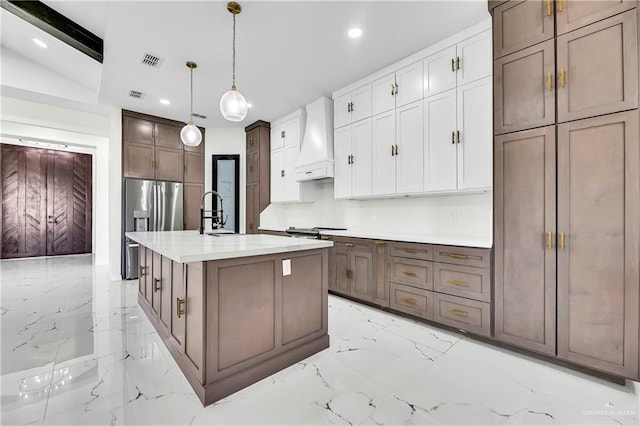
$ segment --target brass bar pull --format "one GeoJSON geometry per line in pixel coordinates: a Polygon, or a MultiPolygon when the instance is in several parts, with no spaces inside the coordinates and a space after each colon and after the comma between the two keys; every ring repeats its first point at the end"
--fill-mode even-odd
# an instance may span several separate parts
{"type": "Polygon", "coordinates": [[[161,280],[156,278],[153,279],[154,285],[154,292],[158,292],[161,288],[161,286],[159,284],[161,280]]]}
{"type": "Polygon", "coordinates": [[[456,130],[456,143],[460,143],[460,130],[456,130]]]}
{"type": "Polygon", "coordinates": [[[355,111],[354,110],[354,104],[355,103],[351,102],[351,112],[355,111]]]}
{"type": "Polygon", "coordinates": [[[457,254],[453,253],[447,253],[446,256],[457,259],[468,259],[468,256],[466,255],[457,254]]]}
{"type": "Polygon", "coordinates": [[[395,149],[393,144],[392,146],[391,155],[394,156],[395,156],[395,149]]]}
{"type": "Polygon", "coordinates": [[[285,170],[281,170],[281,177],[285,177],[285,170]]]}
{"type": "Polygon", "coordinates": [[[547,247],[548,249],[552,249],[553,248],[552,233],[550,230],[547,234],[547,247]]]}
{"type": "Polygon", "coordinates": [[[251,137],[249,139],[249,144],[252,145],[254,144],[254,139],[255,138],[251,137]]]}
{"type": "Polygon", "coordinates": [[[451,314],[459,316],[466,317],[468,316],[468,314],[467,312],[455,309],[449,311],[451,314]]]}
{"type": "Polygon", "coordinates": [[[460,70],[461,68],[461,64],[460,66],[461,62],[459,55],[456,59],[456,66],[457,70],[460,70]]]}
{"type": "Polygon", "coordinates": [[[395,83],[395,95],[398,95],[399,91],[399,88],[397,83],[395,83]]]}
{"type": "Polygon", "coordinates": [[[397,157],[398,153],[398,145],[395,145],[395,154],[397,157]]]}
{"type": "Polygon", "coordinates": [[[552,91],[553,86],[552,85],[552,74],[553,73],[549,72],[547,74],[547,87],[549,91],[552,91]]]}
{"type": "Polygon", "coordinates": [[[560,250],[565,250],[565,236],[564,232],[560,232],[560,250]]]}
{"type": "Polygon", "coordinates": [[[253,172],[254,168],[253,164],[251,164],[249,168],[250,172],[253,172]]]}
{"type": "Polygon", "coordinates": [[[560,86],[563,87],[565,86],[566,79],[565,76],[565,70],[566,69],[562,68],[560,70],[560,86]]]}
{"type": "Polygon", "coordinates": [[[401,300],[409,304],[415,305],[417,303],[415,299],[406,297],[401,300]]]}
{"type": "Polygon", "coordinates": [[[283,129],[281,132],[281,138],[285,138],[285,132],[283,129]]]}
{"type": "Polygon", "coordinates": [[[403,271],[404,274],[411,277],[415,277],[417,276],[416,273],[408,271],[403,271]]]}
{"type": "Polygon", "coordinates": [[[563,9],[562,0],[559,0],[557,1],[558,5],[558,12],[561,12],[563,9]]]}
{"type": "Polygon", "coordinates": [[[383,241],[374,241],[374,243],[373,241],[374,245],[385,245],[387,244],[383,241]]]}
{"type": "Polygon", "coordinates": [[[451,60],[451,66],[452,72],[455,72],[455,60],[453,57],[451,60]]]}
{"type": "Polygon", "coordinates": [[[349,269],[347,269],[346,272],[346,277],[349,279],[353,278],[353,271],[349,269]]]}
{"type": "Polygon", "coordinates": [[[393,83],[391,86],[391,95],[394,96],[395,94],[395,87],[393,83]]]}
{"type": "Polygon", "coordinates": [[[146,266],[141,266],[140,264],[139,269],[139,277],[141,277],[147,274],[145,272],[147,268],[146,266]]]}
{"type": "Polygon", "coordinates": [[[463,287],[468,287],[468,283],[466,282],[459,281],[455,280],[452,280],[447,282],[451,283],[450,284],[463,287]]]}
{"type": "Polygon", "coordinates": [[[350,158],[351,164],[354,164],[354,156],[352,155],[350,155],[350,158]]]}
{"type": "Polygon", "coordinates": [[[353,247],[356,246],[352,243],[345,243],[343,244],[347,247],[353,247]]]}
{"type": "Polygon", "coordinates": [[[551,0],[547,0],[547,15],[550,16],[552,15],[552,9],[551,0]]]}
{"type": "Polygon", "coordinates": [[[180,308],[185,305],[185,299],[176,298],[176,312],[177,318],[181,318],[181,316],[185,314],[185,310],[180,308]]]}
{"type": "Polygon", "coordinates": [[[452,131],[451,134],[451,143],[454,144],[455,144],[455,131],[452,131]]]}
{"type": "Polygon", "coordinates": [[[414,249],[403,249],[403,250],[405,253],[414,254],[416,253],[416,250],[414,249]]]}

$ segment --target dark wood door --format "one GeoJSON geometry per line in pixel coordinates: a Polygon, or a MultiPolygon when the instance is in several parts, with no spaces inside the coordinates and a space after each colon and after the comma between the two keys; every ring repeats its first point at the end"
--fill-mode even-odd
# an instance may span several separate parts
{"type": "Polygon", "coordinates": [[[184,151],[184,183],[197,183],[204,184],[204,155],[196,152],[192,152],[184,151]]]}
{"type": "Polygon", "coordinates": [[[47,151],[33,148],[29,148],[13,145],[1,144],[2,209],[2,241],[1,258],[14,258],[47,255],[46,237],[47,224],[46,209],[47,151]]]}
{"type": "Polygon", "coordinates": [[[125,141],[123,145],[123,173],[124,177],[129,177],[145,179],[155,179],[155,164],[154,149],[153,145],[138,144],[125,141]]]}
{"type": "Polygon", "coordinates": [[[183,188],[184,192],[183,216],[184,220],[184,230],[195,230],[199,229],[200,223],[200,208],[202,195],[204,191],[204,184],[185,183],[183,188]]]}
{"type": "Polygon", "coordinates": [[[170,149],[161,147],[156,147],[155,150],[155,178],[159,180],[177,182],[183,182],[183,174],[184,170],[183,159],[183,151],[181,150],[170,149]]]}
{"type": "Polygon", "coordinates": [[[47,168],[47,255],[57,255],[87,253],[92,250],[92,178],[91,155],[83,154],[50,151],[48,155],[47,168]]]}
{"type": "Polygon", "coordinates": [[[351,290],[353,296],[361,300],[372,301],[374,296],[373,285],[373,257],[371,252],[363,252],[353,251],[350,255],[350,261],[352,273],[352,283],[351,290]]]}
{"type": "Polygon", "coordinates": [[[553,2],[549,2],[537,0],[526,0],[522,1],[510,1],[495,8],[493,13],[494,51],[494,58],[498,58],[549,39],[554,38],[553,2]]]}
{"type": "Polygon", "coordinates": [[[246,234],[257,234],[259,226],[259,216],[260,212],[259,207],[260,188],[258,183],[247,185],[246,190],[246,234]]]}
{"type": "Polygon", "coordinates": [[[494,62],[494,128],[495,134],[501,134],[554,124],[555,120],[554,41],[550,40],[501,58],[494,62]]]}
{"type": "Polygon", "coordinates": [[[335,275],[336,275],[334,291],[344,294],[349,295],[351,294],[351,281],[352,273],[350,273],[350,265],[348,252],[340,248],[336,248],[335,253],[335,275]]]}
{"type": "Polygon", "coordinates": [[[597,21],[622,12],[629,9],[636,7],[637,0],[601,0],[597,1],[593,0],[588,1],[580,0],[563,0],[562,6],[558,5],[556,12],[557,34],[561,35],[597,21]]]}
{"type": "Polygon", "coordinates": [[[153,122],[139,118],[123,115],[123,140],[127,143],[131,143],[144,144],[154,146],[154,135],[155,127],[153,122]]]}
{"type": "Polygon", "coordinates": [[[172,149],[181,151],[183,146],[180,136],[181,127],[177,126],[160,123],[155,123],[155,143],[156,147],[160,147],[172,149]]]}
{"type": "Polygon", "coordinates": [[[640,152],[638,134],[638,111],[631,111],[567,123],[558,126],[558,230],[560,236],[558,250],[558,356],[593,368],[627,377],[636,378],[638,373],[638,358],[640,231],[640,152]]]}
{"type": "Polygon", "coordinates": [[[557,40],[558,123],[631,109],[638,107],[638,61],[636,11],[632,10],[560,36],[557,40]]]}
{"type": "Polygon", "coordinates": [[[494,198],[495,288],[495,336],[498,340],[555,356],[556,307],[556,253],[555,248],[556,224],[555,125],[496,137],[494,151],[494,198]]]}
{"type": "Polygon", "coordinates": [[[373,302],[384,307],[389,307],[389,268],[388,264],[389,260],[389,245],[384,241],[375,240],[373,248],[373,302]]]}

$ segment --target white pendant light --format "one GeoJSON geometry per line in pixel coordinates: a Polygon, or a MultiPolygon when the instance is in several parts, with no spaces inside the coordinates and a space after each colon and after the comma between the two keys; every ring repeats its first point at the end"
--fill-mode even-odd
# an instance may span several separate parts
{"type": "Polygon", "coordinates": [[[235,16],[241,12],[241,6],[235,2],[230,2],[226,5],[228,10],[233,16],[233,63],[232,67],[233,73],[232,89],[223,94],[220,100],[220,109],[224,118],[230,121],[238,122],[244,120],[247,114],[248,108],[246,98],[236,89],[235,80],[235,57],[236,21],[235,16]]]}
{"type": "Polygon", "coordinates": [[[184,145],[191,146],[196,146],[200,145],[202,138],[202,134],[199,128],[194,124],[192,119],[193,115],[193,69],[197,67],[196,63],[192,61],[188,61],[186,65],[190,70],[190,117],[189,123],[182,128],[180,133],[180,137],[184,145]]]}

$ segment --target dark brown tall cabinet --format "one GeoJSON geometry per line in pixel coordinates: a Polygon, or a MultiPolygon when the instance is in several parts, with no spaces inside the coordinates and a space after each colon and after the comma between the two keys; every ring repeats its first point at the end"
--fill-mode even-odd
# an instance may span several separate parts
{"type": "Polygon", "coordinates": [[[257,121],[245,128],[246,138],[246,234],[257,234],[259,230],[260,220],[260,213],[270,204],[270,123],[263,121],[257,121]]]}
{"type": "Polygon", "coordinates": [[[92,155],[1,144],[2,205],[2,241],[1,258],[7,258],[88,253],[92,252],[92,155]]]}
{"type": "Polygon", "coordinates": [[[489,2],[494,26],[494,121],[495,339],[608,373],[637,380],[639,368],[638,344],[640,320],[640,152],[638,104],[638,11],[636,1],[513,1],[489,2]]]}

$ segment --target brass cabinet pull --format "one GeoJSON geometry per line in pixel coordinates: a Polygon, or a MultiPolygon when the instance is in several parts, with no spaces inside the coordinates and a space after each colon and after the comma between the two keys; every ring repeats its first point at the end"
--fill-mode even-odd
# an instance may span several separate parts
{"type": "Polygon", "coordinates": [[[253,164],[251,164],[249,168],[249,171],[252,172],[253,172],[254,168],[253,164]]]}
{"type": "Polygon", "coordinates": [[[353,278],[353,271],[349,269],[347,269],[346,272],[346,277],[349,279],[353,278]]]}
{"type": "Polygon", "coordinates": [[[249,229],[252,230],[254,229],[253,223],[250,223],[249,225],[249,229]]]}
{"type": "Polygon", "coordinates": [[[453,253],[446,253],[445,255],[452,258],[459,259],[468,259],[468,256],[466,255],[457,254],[453,253]]]}
{"type": "Polygon", "coordinates": [[[355,103],[351,102],[351,112],[355,111],[354,110],[354,104],[355,103]]]}
{"type": "Polygon", "coordinates": [[[352,247],[356,246],[352,243],[347,243],[349,242],[343,244],[347,247],[352,247]]]}
{"type": "Polygon", "coordinates": [[[403,250],[405,253],[414,254],[416,253],[416,250],[414,249],[405,249],[407,248],[403,249],[403,250]]]}
{"type": "Polygon", "coordinates": [[[456,141],[459,145],[460,141],[460,137],[461,133],[458,129],[456,132],[456,141]]]}
{"type": "Polygon", "coordinates": [[[467,287],[468,287],[468,283],[466,282],[459,281],[455,280],[448,281],[450,284],[458,286],[467,287]]]}
{"type": "Polygon", "coordinates": [[[547,234],[547,247],[548,249],[552,249],[553,248],[552,233],[550,230],[547,234]]]}
{"type": "Polygon", "coordinates": [[[161,290],[161,286],[159,284],[161,280],[156,278],[153,279],[154,285],[154,292],[159,292],[157,291],[161,290]]]}
{"type": "Polygon", "coordinates": [[[453,57],[451,60],[451,66],[452,72],[455,72],[455,60],[453,57]]]}
{"type": "Polygon", "coordinates": [[[547,0],[547,15],[550,16],[552,15],[552,9],[551,0],[547,0]]]}
{"type": "Polygon", "coordinates": [[[565,86],[566,79],[565,76],[565,70],[566,69],[562,68],[560,70],[560,86],[563,87],[565,86]]]}
{"type": "Polygon", "coordinates": [[[176,312],[177,318],[181,318],[181,316],[185,314],[185,310],[180,308],[185,305],[185,299],[176,298],[176,312]]]}
{"type": "Polygon", "coordinates": [[[468,314],[467,312],[455,309],[453,309],[449,311],[451,314],[459,316],[466,317],[468,316],[468,314]]]}
{"type": "Polygon", "coordinates": [[[392,148],[391,151],[391,155],[394,156],[395,154],[395,149],[393,144],[391,147],[392,148]]]}
{"type": "Polygon", "coordinates": [[[252,145],[254,144],[254,139],[255,138],[251,137],[249,139],[249,144],[252,145]]]}
{"type": "Polygon", "coordinates": [[[281,170],[281,177],[285,177],[285,170],[281,170]]]}
{"type": "Polygon", "coordinates": [[[147,274],[145,272],[147,268],[148,267],[140,265],[139,268],[139,278],[147,274]]]}
{"type": "Polygon", "coordinates": [[[353,164],[354,164],[354,156],[352,155],[350,155],[350,163],[353,164]]]}
{"type": "Polygon", "coordinates": [[[394,84],[391,84],[391,96],[394,96],[395,94],[395,88],[394,84]]]}
{"type": "Polygon", "coordinates": [[[406,302],[406,303],[415,305],[417,303],[415,299],[406,297],[401,299],[403,300],[402,301],[406,302]]]}
{"type": "Polygon", "coordinates": [[[281,138],[285,138],[285,132],[283,129],[281,132],[281,138]]]}
{"type": "Polygon", "coordinates": [[[397,83],[395,83],[395,95],[398,95],[399,91],[399,88],[397,83]]]}
{"type": "Polygon", "coordinates": [[[373,241],[374,245],[385,245],[387,244],[383,241],[374,241],[374,243],[373,241]]]}
{"type": "Polygon", "coordinates": [[[454,144],[455,144],[455,131],[452,131],[451,134],[451,143],[454,144]]]}
{"type": "Polygon", "coordinates": [[[415,277],[417,276],[416,273],[407,271],[403,271],[404,274],[411,277],[415,277]]]}
{"type": "Polygon", "coordinates": [[[560,232],[560,250],[565,250],[565,236],[564,232],[560,232]]]}
{"type": "Polygon", "coordinates": [[[460,70],[461,68],[461,64],[460,66],[461,62],[459,55],[456,59],[456,66],[457,70],[460,70]]]}
{"type": "Polygon", "coordinates": [[[563,9],[562,0],[559,0],[557,1],[558,5],[558,12],[561,12],[563,9]]]}
{"type": "Polygon", "coordinates": [[[549,91],[552,91],[552,74],[553,73],[549,72],[547,74],[547,87],[549,91]]]}
{"type": "Polygon", "coordinates": [[[399,150],[398,145],[395,145],[395,155],[397,156],[399,152],[398,152],[399,150]]]}

